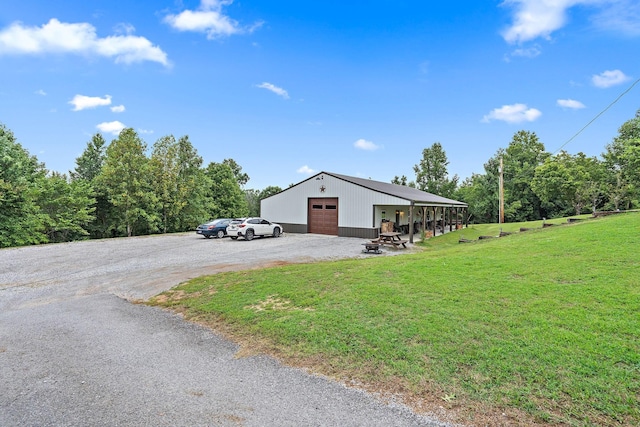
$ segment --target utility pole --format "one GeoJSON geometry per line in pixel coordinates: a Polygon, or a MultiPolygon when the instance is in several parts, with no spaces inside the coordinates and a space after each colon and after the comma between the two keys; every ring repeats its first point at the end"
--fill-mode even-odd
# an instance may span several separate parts
{"type": "Polygon", "coordinates": [[[504,189],[503,166],[503,159],[501,156],[500,160],[499,173],[499,222],[500,224],[504,223],[504,189]]]}

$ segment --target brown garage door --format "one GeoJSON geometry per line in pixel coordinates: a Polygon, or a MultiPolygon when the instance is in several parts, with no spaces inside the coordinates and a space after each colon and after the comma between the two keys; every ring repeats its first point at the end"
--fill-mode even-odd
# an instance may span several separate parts
{"type": "Polygon", "coordinates": [[[338,198],[315,198],[313,199],[309,199],[308,210],[308,232],[310,233],[334,235],[338,235],[338,198]]]}

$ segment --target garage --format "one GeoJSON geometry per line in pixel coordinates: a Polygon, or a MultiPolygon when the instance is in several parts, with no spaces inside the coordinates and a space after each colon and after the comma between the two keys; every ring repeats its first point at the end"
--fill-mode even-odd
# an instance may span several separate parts
{"type": "Polygon", "coordinates": [[[466,216],[467,204],[423,191],[418,189],[370,179],[327,172],[320,172],[276,194],[261,200],[261,216],[282,225],[285,233],[307,233],[371,239],[378,237],[383,223],[392,221],[395,227],[410,235],[408,240],[412,241],[414,231],[422,229],[432,231],[434,236],[437,231],[443,232],[445,225],[452,229],[459,226],[466,216]]]}
{"type": "Polygon", "coordinates": [[[317,234],[338,235],[338,198],[310,198],[308,202],[308,232],[317,234]]]}

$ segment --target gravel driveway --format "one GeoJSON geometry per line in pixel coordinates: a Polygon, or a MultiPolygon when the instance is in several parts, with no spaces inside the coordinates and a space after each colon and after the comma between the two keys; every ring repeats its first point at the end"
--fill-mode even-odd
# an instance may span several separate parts
{"type": "Polygon", "coordinates": [[[313,235],[289,235],[252,241],[205,239],[192,233],[113,239],[7,249],[0,250],[0,426],[346,426],[442,426],[446,424],[413,413],[403,406],[385,403],[366,393],[317,376],[284,366],[266,356],[236,358],[237,346],[209,330],[184,321],[180,317],[157,308],[131,303],[131,300],[146,299],[193,277],[223,271],[284,262],[302,262],[349,257],[397,255],[411,251],[384,250],[383,255],[362,255],[361,239],[313,235]]]}

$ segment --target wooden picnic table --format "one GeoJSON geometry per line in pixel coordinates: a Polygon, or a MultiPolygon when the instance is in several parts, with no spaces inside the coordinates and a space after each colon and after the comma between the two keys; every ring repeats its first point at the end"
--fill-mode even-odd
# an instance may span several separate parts
{"type": "Polygon", "coordinates": [[[401,239],[401,234],[398,232],[384,232],[380,233],[378,239],[371,241],[383,245],[390,245],[397,248],[401,246],[406,249],[406,243],[409,241],[401,239]]]}

